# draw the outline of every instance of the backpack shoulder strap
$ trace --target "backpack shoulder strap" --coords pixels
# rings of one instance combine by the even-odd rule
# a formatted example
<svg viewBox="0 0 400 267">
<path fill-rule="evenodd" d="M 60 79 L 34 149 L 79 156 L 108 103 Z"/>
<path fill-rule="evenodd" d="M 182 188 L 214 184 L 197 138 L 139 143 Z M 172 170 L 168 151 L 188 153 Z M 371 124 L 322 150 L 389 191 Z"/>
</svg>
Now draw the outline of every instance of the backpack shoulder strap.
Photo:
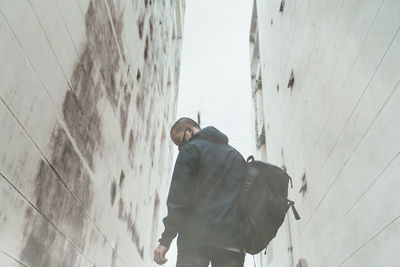
<svg viewBox="0 0 400 267">
<path fill-rule="evenodd" d="M 293 213 L 296 220 L 300 220 L 300 217 L 295 207 L 294 206 L 295 202 L 291 200 L 288 199 L 288 206 L 291 207 Z"/>
<path fill-rule="evenodd" d="M 248 157 L 246 161 L 247 163 L 255 161 L 255 159 L 253 155 L 252 155 L 248 156 Z"/>
</svg>

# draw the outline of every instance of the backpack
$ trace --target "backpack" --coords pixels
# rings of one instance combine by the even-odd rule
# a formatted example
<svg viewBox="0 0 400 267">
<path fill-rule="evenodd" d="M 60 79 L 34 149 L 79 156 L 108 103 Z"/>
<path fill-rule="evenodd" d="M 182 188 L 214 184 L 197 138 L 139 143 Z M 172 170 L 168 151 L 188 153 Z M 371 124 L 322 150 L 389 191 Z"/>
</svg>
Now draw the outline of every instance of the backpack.
<svg viewBox="0 0 400 267">
<path fill-rule="evenodd" d="M 287 199 L 288 193 L 288 185 L 289 181 L 292 183 L 291 177 L 284 171 L 280 168 L 265 162 L 255 160 L 253 156 L 247 157 L 247 172 L 240 192 L 239 201 L 239 210 L 241 227 L 244 243 L 244 247 L 247 253 L 254 255 L 265 249 L 269 243 L 276 235 L 279 228 L 282 224 L 290 206 L 297 221 L 300 218 L 294 206 L 294 202 Z"/>
</svg>

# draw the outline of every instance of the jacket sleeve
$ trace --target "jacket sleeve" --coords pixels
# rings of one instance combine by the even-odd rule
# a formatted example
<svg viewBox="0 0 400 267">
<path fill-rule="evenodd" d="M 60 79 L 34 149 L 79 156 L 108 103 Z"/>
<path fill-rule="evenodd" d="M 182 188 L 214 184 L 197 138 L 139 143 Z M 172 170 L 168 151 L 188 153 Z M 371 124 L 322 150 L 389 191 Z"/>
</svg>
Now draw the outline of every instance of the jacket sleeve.
<svg viewBox="0 0 400 267">
<path fill-rule="evenodd" d="M 195 145 L 188 143 L 182 149 L 178 155 L 174 168 L 169 192 L 167 202 L 168 214 L 163 220 L 165 228 L 161 238 L 158 240 L 160 244 L 166 247 L 169 247 L 172 241 L 177 235 L 180 225 L 183 221 L 186 213 L 191 210 L 191 199 L 193 195 L 196 183 L 194 178 L 198 168 L 199 158 L 199 153 L 198 149 Z"/>
</svg>

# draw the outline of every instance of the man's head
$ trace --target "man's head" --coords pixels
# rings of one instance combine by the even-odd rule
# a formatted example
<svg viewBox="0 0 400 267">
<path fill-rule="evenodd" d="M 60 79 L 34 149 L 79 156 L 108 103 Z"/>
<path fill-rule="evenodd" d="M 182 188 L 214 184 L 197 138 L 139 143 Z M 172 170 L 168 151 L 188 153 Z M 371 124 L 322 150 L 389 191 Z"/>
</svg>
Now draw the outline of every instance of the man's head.
<svg viewBox="0 0 400 267">
<path fill-rule="evenodd" d="M 174 124 L 171 128 L 170 132 L 170 136 L 175 145 L 179 147 L 183 146 L 184 144 L 190 140 L 192 136 L 198 132 L 201 129 L 199 125 L 193 120 L 189 118 L 183 117 L 182 117 L 174 123 Z"/>
</svg>

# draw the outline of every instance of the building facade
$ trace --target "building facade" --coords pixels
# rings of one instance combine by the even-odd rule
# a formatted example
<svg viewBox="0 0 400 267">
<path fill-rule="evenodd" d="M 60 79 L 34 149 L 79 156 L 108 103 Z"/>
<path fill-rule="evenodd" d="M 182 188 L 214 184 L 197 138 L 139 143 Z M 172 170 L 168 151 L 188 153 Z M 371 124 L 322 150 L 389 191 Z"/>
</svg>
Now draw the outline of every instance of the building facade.
<svg viewBox="0 0 400 267">
<path fill-rule="evenodd" d="M 295 201 L 302 220 L 296 221 L 290 211 L 275 238 L 268 247 L 267 251 L 257 256 L 259 266 L 400 266 L 398 237 L 400 233 L 400 197 L 395 188 L 400 188 L 400 123 L 400 74 L 398 68 L 400 61 L 400 2 L 395 0 L 384 1 L 364 0 L 338 1 L 296 1 L 281 0 L 263 1 L 255 0 L 250 35 L 250 47 L 253 95 L 255 110 L 255 125 L 258 157 L 286 169 L 293 179 L 294 188 L 289 190 L 289 198 Z"/>
<path fill-rule="evenodd" d="M 25 0 L 17 1 L 7 0 L 0 3 L 0 69 L 0 202 L 0 266 L 153 266 L 153 251 L 161 229 L 159 214 L 164 210 L 159 201 L 166 198 L 173 151 L 169 136 L 169 129 L 175 119 L 176 113 L 183 19 L 185 4 L 183 0 L 142 1 L 112 0 Z"/>
</svg>

